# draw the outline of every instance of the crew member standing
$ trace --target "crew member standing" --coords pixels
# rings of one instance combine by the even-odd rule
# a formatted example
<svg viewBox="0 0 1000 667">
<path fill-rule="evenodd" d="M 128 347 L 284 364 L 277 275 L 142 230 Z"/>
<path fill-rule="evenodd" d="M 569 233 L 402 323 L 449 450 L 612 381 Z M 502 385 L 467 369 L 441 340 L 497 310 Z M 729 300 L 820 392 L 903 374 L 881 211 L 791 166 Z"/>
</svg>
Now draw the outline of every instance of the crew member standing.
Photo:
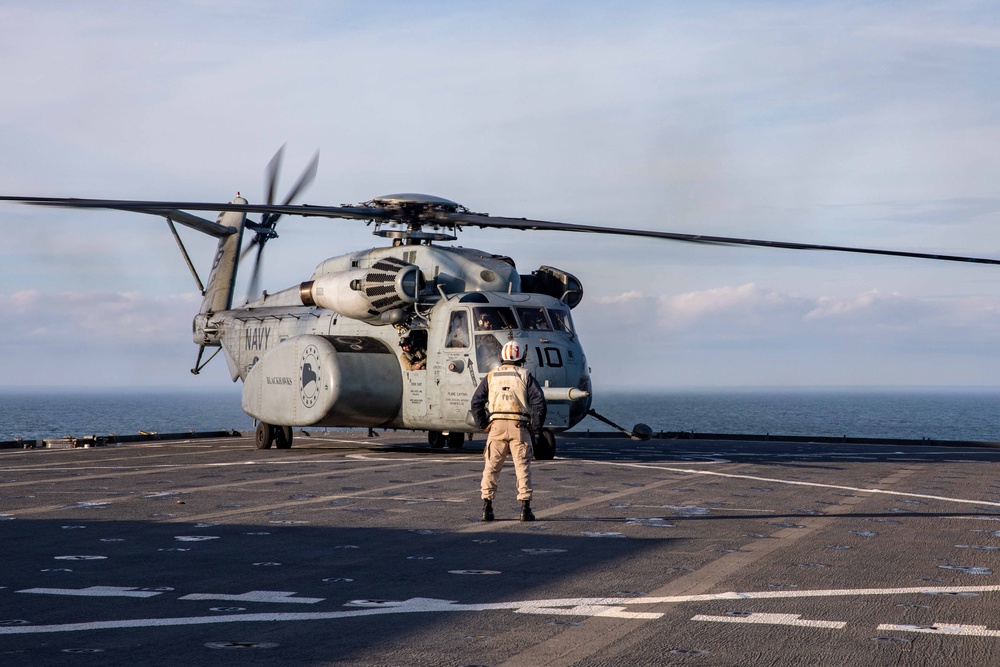
<svg viewBox="0 0 1000 667">
<path fill-rule="evenodd" d="M 504 346 L 501 353 L 502 365 L 487 374 L 480 383 L 471 401 L 471 408 L 477 427 L 489 433 L 484 453 L 485 465 L 481 485 L 483 503 L 482 521 L 494 521 L 492 501 L 496 492 L 498 476 L 509 453 L 514 461 L 519 499 L 522 505 L 520 520 L 531 521 L 535 518 L 530 507 L 532 492 L 530 480 L 530 462 L 533 456 L 531 433 L 538 433 L 545 421 L 547 407 L 542 391 L 532 374 L 523 368 L 527 348 L 521 343 L 509 341 Z"/>
</svg>

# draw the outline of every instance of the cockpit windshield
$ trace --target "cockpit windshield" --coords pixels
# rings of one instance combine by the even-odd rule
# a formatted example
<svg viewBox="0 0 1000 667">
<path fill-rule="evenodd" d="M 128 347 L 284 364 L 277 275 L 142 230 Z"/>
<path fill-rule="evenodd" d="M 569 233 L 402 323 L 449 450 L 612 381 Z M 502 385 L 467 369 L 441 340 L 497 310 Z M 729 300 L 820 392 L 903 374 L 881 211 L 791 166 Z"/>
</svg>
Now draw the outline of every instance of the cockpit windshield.
<svg viewBox="0 0 1000 667">
<path fill-rule="evenodd" d="M 516 310 L 521 323 L 521 329 L 529 331 L 535 330 L 544 331 L 552 330 L 546 317 L 543 307 L 518 307 Z"/>
<path fill-rule="evenodd" d="M 569 311 L 557 309 L 550 309 L 548 312 L 555 330 L 570 333 L 575 333 Z"/>
<path fill-rule="evenodd" d="M 508 307 L 476 307 L 474 309 L 475 331 L 484 331 L 512 329 L 517 328 L 517 323 L 514 317 L 513 311 Z"/>
</svg>

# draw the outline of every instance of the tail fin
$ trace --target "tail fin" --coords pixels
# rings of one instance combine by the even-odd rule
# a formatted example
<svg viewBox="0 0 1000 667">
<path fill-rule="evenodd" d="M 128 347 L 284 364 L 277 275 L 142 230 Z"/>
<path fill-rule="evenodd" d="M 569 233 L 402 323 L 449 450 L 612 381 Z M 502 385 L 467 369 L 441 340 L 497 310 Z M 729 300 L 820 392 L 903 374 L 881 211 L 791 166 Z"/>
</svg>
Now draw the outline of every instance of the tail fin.
<svg viewBox="0 0 1000 667">
<path fill-rule="evenodd" d="M 220 238 L 199 314 L 206 315 L 231 308 L 237 268 L 245 223 L 246 214 L 239 212 L 221 212 L 217 219 L 218 224 L 237 230 L 236 232 Z M 248 201 L 238 196 L 229 203 L 246 205 Z"/>
</svg>

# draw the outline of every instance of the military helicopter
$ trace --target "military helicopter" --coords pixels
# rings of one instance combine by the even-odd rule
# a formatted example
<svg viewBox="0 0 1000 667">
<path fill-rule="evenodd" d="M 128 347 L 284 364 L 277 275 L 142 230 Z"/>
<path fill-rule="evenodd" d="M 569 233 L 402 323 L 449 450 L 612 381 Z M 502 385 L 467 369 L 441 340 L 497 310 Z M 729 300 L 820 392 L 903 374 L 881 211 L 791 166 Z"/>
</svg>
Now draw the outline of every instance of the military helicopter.
<svg viewBox="0 0 1000 667">
<path fill-rule="evenodd" d="M 1000 265 L 996 259 L 606 227 L 478 214 L 453 201 L 432 195 L 409 193 L 380 196 L 355 205 L 319 206 L 290 203 L 316 176 L 318 153 L 281 204 L 273 203 L 283 150 L 279 150 L 266 168 L 266 204 L 251 204 L 239 194 L 228 203 L 116 200 L 4 196 L 0 200 L 55 207 L 115 209 L 164 217 L 204 298 L 193 322 L 193 338 L 199 349 L 193 373 L 198 374 L 221 350 L 234 381 L 243 380 L 242 409 L 257 421 L 254 441 L 259 449 L 292 447 L 292 427 L 378 427 L 427 431 L 431 447 L 462 448 L 467 435 L 477 430 L 469 415 L 470 400 L 481 378 L 500 363 L 500 351 L 506 340 L 519 340 L 529 351 L 526 364 L 542 386 L 549 405 L 547 421 L 535 441 L 535 458 L 552 460 L 556 451 L 555 434 L 570 428 L 593 412 L 590 370 L 570 313 L 583 299 L 582 281 L 567 271 L 544 265 L 529 273 L 519 273 L 512 258 L 484 251 L 448 245 L 466 227 L 598 233 L 699 243 L 845 252 Z M 320 263 L 307 281 L 277 292 L 256 295 L 264 247 L 277 236 L 276 223 L 285 215 L 326 217 L 365 221 L 390 244 L 333 257 Z M 174 225 L 178 223 L 219 240 L 207 282 L 204 286 Z M 247 303 L 233 307 L 237 265 L 255 251 Z M 186 211 L 220 211 L 215 223 Z M 637 437 L 648 435 L 648 427 L 638 425 L 628 432 Z M 247 214 L 261 214 L 260 221 L 247 220 Z M 204 362 L 206 349 L 217 348 Z M 246 232 L 254 234 L 243 247 Z"/>
</svg>

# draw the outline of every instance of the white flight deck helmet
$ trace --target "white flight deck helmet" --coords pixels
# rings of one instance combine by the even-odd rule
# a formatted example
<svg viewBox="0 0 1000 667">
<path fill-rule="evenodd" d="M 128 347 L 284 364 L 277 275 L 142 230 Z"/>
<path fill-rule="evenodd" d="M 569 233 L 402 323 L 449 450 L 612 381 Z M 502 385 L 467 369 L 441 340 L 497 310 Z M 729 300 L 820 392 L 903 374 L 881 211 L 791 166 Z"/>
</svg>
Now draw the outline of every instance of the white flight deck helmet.
<svg viewBox="0 0 1000 667">
<path fill-rule="evenodd" d="M 509 341 L 503 346 L 502 350 L 501 357 L 504 362 L 520 362 L 525 358 L 526 352 L 525 346 L 515 341 Z"/>
</svg>

